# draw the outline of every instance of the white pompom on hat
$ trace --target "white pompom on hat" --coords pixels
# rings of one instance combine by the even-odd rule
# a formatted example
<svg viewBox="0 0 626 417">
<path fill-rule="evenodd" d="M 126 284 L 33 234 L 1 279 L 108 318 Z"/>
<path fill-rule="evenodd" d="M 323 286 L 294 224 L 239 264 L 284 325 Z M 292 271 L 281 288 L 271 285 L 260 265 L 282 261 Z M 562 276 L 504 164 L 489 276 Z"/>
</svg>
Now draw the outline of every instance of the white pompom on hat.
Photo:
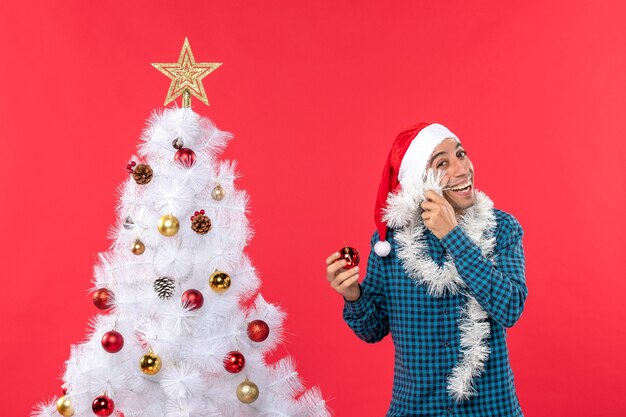
<svg viewBox="0 0 626 417">
<path fill-rule="evenodd" d="M 450 138 L 459 141 L 458 137 L 443 125 L 435 123 L 420 123 L 401 132 L 395 139 L 387 159 L 382 175 L 375 207 L 375 221 L 379 236 L 379 241 L 374 245 L 374 250 L 377 255 L 383 257 L 389 255 L 391 248 L 390 243 L 386 240 L 387 226 L 383 219 L 383 210 L 386 204 L 389 193 L 394 193 L 410 184 L 415 185 L 423 183 L 428 161 L 436 147 L 445 139 Z"/>
</svg>

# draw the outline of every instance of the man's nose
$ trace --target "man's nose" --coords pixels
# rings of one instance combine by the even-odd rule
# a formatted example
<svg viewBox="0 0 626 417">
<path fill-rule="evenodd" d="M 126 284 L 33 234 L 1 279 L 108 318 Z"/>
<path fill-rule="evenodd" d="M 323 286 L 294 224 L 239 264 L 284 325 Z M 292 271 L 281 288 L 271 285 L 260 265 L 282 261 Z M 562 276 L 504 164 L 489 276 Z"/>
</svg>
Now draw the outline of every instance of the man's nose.
<svg viewBox="0 0 626 417">
<path fill-rule="evenodd" d="M 451 163 L 447 171 L 448 175 L 452 178 L 458 178 L 465 177 L 469 176 L 470 171 L 467 165 L 462 161 L 455 158 Z"/>
</svg>

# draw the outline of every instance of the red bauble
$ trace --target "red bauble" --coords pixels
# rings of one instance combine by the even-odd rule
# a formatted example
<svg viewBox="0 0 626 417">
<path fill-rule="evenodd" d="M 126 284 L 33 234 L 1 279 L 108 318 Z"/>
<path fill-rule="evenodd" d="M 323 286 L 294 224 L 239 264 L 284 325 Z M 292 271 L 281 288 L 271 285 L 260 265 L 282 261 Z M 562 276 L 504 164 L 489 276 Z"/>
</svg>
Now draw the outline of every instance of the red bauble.
<svg viewBox="0 0 626 417">
<path fill-rule="evenodd" d="M 340 255 L 339 260 L 344 259 L 348 262 L 343 268 L 346 269 L 350 269 L 358 265 L 360 260 L 359 251 L 351 247 L 346 246 L 339 251 Z"/>
<path fill-rule="evenodd" d="M 93 302 L 96 307 L 101 310 L 105 310 L 110 309 L 113 305 L 113 293 L 105 288 L 101 288 L 96 290 L 93 294 Z"/>
<path fill-rule="evenodd" d="M 239 373 L 243 369 L 245 364 L 245 360 L 244 355 L 237 351 L 230 351 L 224 358 L 223 362 L 226 370 L 231 373 Z"/>
<path fill-rule="evenodd" d="M 109 416 L 113 413 L 114 409 L 114 401 L 110 398 L 103 395 L 96 397 L 92 403 L 92 411 L 98 416 Z"/>
<path fill-rule="evenodd" d="M 188 168 L 194 165 L 196 158 L 194 151 L 188 148 L 182 148 L 177 151 L 175 155 L 174 159 L 180 163 L 184 166 Z"/>
<path fill-rule="evenodd" d="M 262 342 L 268 338 L 269 334 L 269 327 L 267 323 L 261 320 L 254 320 L 248 324 L 247 332 L 249 337 L 252 341 L 258 342 Z"/>
<path fill-rule="evenodd" d="M 182 298 L 182 302 L 184 307 L 189 309 L 194 310 L 198 309 L 202 307 L 204 301 L 203 294 L 199 290 L 193 289 L 189 289 L 183 293 Z"/>
<path fill-rule="evenodd" d="M 124 344 L 124 339 L 122 335 L 118 331 L 112 330 L 105 333 L 102 338 L 101 341 L 102 346 L 107 352 L 112 353 L 117 353 L 123 348 Z"/>
</svg>

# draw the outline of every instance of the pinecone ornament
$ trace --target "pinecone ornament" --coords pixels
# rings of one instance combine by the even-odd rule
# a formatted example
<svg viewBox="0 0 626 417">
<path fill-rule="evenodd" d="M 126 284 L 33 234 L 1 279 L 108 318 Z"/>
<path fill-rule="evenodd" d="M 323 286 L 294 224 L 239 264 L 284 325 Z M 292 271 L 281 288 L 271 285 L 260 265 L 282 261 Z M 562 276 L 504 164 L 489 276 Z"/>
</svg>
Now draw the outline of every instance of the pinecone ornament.
<svg viewBox="0 0 626 417">
<path fill-rule="evenodd" d="M 154 281 L 153 287 L 159 298 L 163 299 L 167 299 L 171 298 L 174 293 L 175 283 L 174 279 L 167 277 L 161 277 Z"/>
<path fill-rule="evenodd" d="M 132 172 L 132 175 L 137 184 L 143 185 L 148 184 L 151 180 L 153 176 L 153 171 L 151 167 L 147 164 L 138 164 Z"/>
<path fill-rule="evenodd" d="M 195 212 L 191 219 L 192 223 L 191 226 L 194 231 L 199 234 L 205 234 L 211 230 L 211 221 L 209 217 L 205 215 L 205 210 L 201 210 Z"/>
</svg>

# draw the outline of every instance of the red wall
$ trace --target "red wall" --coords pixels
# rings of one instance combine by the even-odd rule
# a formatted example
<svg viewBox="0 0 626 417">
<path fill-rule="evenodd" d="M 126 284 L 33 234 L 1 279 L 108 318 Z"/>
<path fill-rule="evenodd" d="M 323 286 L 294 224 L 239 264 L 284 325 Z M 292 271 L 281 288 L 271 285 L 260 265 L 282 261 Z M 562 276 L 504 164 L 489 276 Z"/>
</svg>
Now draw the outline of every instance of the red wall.
<svg viewBox="0 0 626 417">
<path fill-rule="evenodd" d="M 624 2 L 533 1 L 427 2 L 338 2 L 333 0 L 269 2 L 72 2 L 3 2 L 0 6 L 0 184 L 1 322 L 2 416 L 24 416 L 36 401 L 60 394 L 58 377 L 71 345 L 83 339 L 89 317 L 96 313 L 87 294 L 96 253 L 108 249 L 107 231 L 114 220 L 115 188 L 125 177 L 125 166 L 151 109 L 161 106 L 170 82 L 149 64 L 176 60 L 186 35 L 198 60 L 225 64 L 204 80 L 211 105 L 194 107 L 237 136 L 223 156 L 239 160 L 240 186 L 251 194 L 250 216 L 256 234 L 248 250 L 263 279 L 262 294 L 288 311 L 287 341 L 280 352 L 292 354 L 307 385 L 319 384 L 337 416 L 383 416 L 391 393 L 393 349 L 390 339 L 373 346 L 360 341 L 341 320 L 342 300 L 325 282 L 325 256 L 347 243 L 368 254 L 378 180 L 391 140 L 399 130 L 420 120 L 446 123 L 463 141 L 475 167 L 477 187 L 488 193 L 498 207 L 514 214 L 524 227 L 529 294 L 524 313 L 507 338 L 521 405 L 527 416 L 626 416 L 625 378 L 625 233 L 626 35 Z"/>
</svg>

